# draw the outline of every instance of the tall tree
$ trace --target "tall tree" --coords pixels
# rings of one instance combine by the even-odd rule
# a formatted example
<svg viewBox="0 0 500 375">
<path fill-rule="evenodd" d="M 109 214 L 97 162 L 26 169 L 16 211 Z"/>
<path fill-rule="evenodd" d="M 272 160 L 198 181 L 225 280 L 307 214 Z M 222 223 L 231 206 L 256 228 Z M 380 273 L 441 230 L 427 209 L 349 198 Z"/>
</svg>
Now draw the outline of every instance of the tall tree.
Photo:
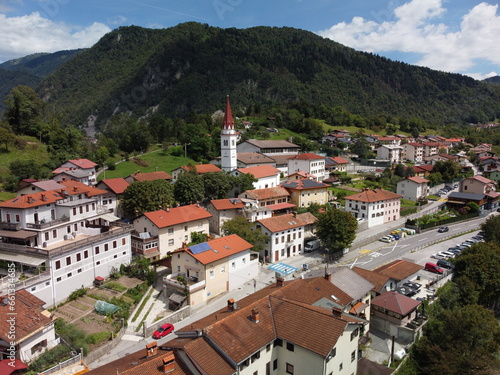
<svg viewBox="0 0 500 375">
<path fill-rule="evenodd" d="M 254 223 L 248 222 L 245 217 L 241 216 L 236 216 L 235 218 L 227 221 L 223 224 L 221 228 L 225 235 L 236 234 L 254 246 L 252 250 L 259 252 L 263 250 L 268 240 L 268 236 L 263 233 L 260 228 L 254 228 Z"/>
<path fill-rule="evenodd" d="M 205 199 L 209 200 L 214 199 L 222 199 L 228 197 L 228 193 L 232 187 L 232 181 L 231 177 L 223 172 L 215 172 L 211 173 L 207 173 L 202 176 L 202 178 L 204 185 L 204 195 Z"/>
<path fill-rule="evenodd" d="M 324 246 L 330 250 L 330 256 L 342 254 L 342 251 L 350 246 L 355 238 L 355 233 L 358 226 L 356 219 L 348 212 L 347 212 L 330 207 L 323 213 L 319 214 L 316 225 L 317 229 L 317 235 Z"/>
<path fill-rule="evenodd" d="M 490 216 L 485 222 L 481 224 L 481 229 L 484 231 L 485 241 L 494 243 L 500 246 L 500 216 L 496 215 L 497 216 Z"/>
<path fill-rule="evenodd" d="M 174 186 L 174 199 L 182 205 L 191 204 L 198 202 L 201 202 L 204 198 L 204 185 L 203 180 L 201 176 L 193 172 L 185 172 L 180 175 L 176 182 Z"/>
<path fill-rule="evenodd" d="M 126 188 L 121 201 L 122 207 L 127 216 L 132 217 L 136 217 L 146 212 L 149 212 L 164 208 L 174 203 L 172 184 L 164 180 L 155 180 L 153 181 L 143 181 L 135 182 Z"/>
<path fill-rule="evenodd" d="M 39 97 L 33 89 L 27 86 L 19 85 L 21 86 L 14 87 L 6 100 L 7 109 L 4 113 L 5 118 L 16 134 L 25 134 L 34 136 L 38 136 L 36 130 L 38 124 L 41 120 L 44 103 Z"/>
</svg>

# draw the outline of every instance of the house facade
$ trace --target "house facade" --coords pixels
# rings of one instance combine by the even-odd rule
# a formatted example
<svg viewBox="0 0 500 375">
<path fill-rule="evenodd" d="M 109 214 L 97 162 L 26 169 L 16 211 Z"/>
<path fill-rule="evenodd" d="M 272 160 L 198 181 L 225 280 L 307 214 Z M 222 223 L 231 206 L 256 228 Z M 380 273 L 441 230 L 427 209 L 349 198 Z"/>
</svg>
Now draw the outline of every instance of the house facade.
<svg viewBox="0 0 500 375">
<path fill-rule="evenodd" d="M 345 211 L 350 212 L 355 217 L 367 220 L 369 228 L 370 227 L 383 224 L 398 220 L 400 217 L 400 200 L 402 196 L 383 189 L 365 189 L 358 193 L 345 197 Z"/>
<path fill-rule="evenodd" d="M 197 164 L 199 165 L 189 166 L 182 166 L 172 170 L 172 174 L 173 182 L 176 182 L 180 175 L 187 172 L 192 171 L 195 173 L 200 174 L 210 173 L 215 172 L 221 172 L 222 170 L 218 167 L 216 165 L 210 164 Z"/>
<path fill-rule="evenodd" d="M 149 233 L 148 241 L 152 241 L 155 238 L 157 238 L 159 254 L 161 258 L 178 248 L 182 247 L 183 243 L 189 243 L 193 232 L 209 234 L 209 219 L 212 215 L 206 210 L 198 204 L 191 205 L 169 208 L 146 213 L 134 220 L 133 224 L 134 228 L 137 233 Z M 139 243 L 141 239 L 139 236 L 135 236 L 133 240 Z"/>
<path fill-rule="evenodd" d="M 251 253 L 252 245 L 235 234 L 228 236 L 222 237 L 189 247 L 185 246 L 172 252 L 172 273 L 163 279 L 167 288 L 169 294 L 176 289 L 182 292 L 187 288 L 189 290 L 188 303 L 192 306 L 199 306 L 227 291 L 235 289 L 258 276 L 258 255 Z M 179 285 L 178 276 L 185 278 L 187 285 Z"/>
<path fill-rule="evenodd" d="M 405 199 L 416 201 L 423 199 L 427 196 L 428 190 L 428 186 L 429 180 L 421 177 L 415 176 L 398 181 L 397 186 L 397 194 L 399 194 Z"/>
<path fill-rule="evenodd" d="M 475 175 L 477 176 L 470 177 L 460 181 L 459 186 L 459 192 L 461 193 L 484 194 L 488 194 L 496 191 L 496 182 L 480 175 Z"/>
<path fill-rule="evenodd" d="M 264 189 L 248 190 L 238 195 L 238 197 L 244 201 L 249 200 L 256 202 L 258 208 L 270 210 L 274 214 L 282 213 L 285 211 L 293 209 L 296 206 L 290 202 L 290 194 L 287 189 L 281 186 L 276 186 L 278 187 Z"/>
<path fill-rule="evenodd" d="M 108 193 L 102 195 L 103 205 L 104 205 L 113 210 L 113 211 L 117 216 L 122 217 L 123 213 L 121 208 L 120 201 L 125 191 L 130 184 L 123 178 L 114 178 L 110 179 L 104 179 L 98 182 L 96 186 L 99 189 L 104 190 Z"/>
<path fill-rule="evenodd" d="M 290 202 L 298 207 L 308 207 L 314 204 L 322 205 L 328 203 L 328 185 L 311 179 L 297 179 L 285 182 L 280 185 L 290 192 Z"/>
<path fill-rule="evenodd" d="M 231 198 L 229 199 L 224 199 L 212 200 L 208 203 L 206 208 L 208 212 L 212 215 L 209 219 L 209 227 L 210 233 L 214 233 L 221 236 L 221 228 L 225 222 L 233 219 L 237 216 L 244 216 L 244 210 L 247 206 L 241 199 L 237 198 Z"/>
<path fill-rule="evenodd" d="M 284 140 L 259 140 L 252 139 L 242 142 L 237 145 L 237 153 L 257 152 L 270 156 L 275 155 L 295 155 L 299 153 L 300 147 L 294 144 Z"/>
<path fill-rule="evenodd" d="M 326 178 L 325 165 L 325 157 L 311 153 L 303 153 L 288 159 L 288 176 L 299 171 L 303 171 L 311 175 L 315 176 L 317 181 L 321 181 Z"/>
<path fill-rule="evenodd" d="M 70 171 L 75 171 L 77 170 L 81 172 L 77 175 L 79 179 L 87 181 L 86 185 L 87 184 L 91 186 L 95 185 L 97 182 L 96 170 L 97 164 L 87 159 L 73 159 L 65 162 L 58 168 L 51 172 L 55 175 L 59 175 L 63 172 Z M 58 180 L 62 180 L 62 177 L 59 177 Z"/>
<path fill-rule="evenodd" d="M 424 148 L 423 144 L 414 142 L 410 142 L 402 145 L 403 149 L 403 153 L 402 156 L 404 160 L 418 162 L 422 162 L 424 157 Z"/>
<path fill-rule="evenodd" d="M 303 253 L 304 240 L 313 236 L 315 231 L 315 226 L 316 218 L 311 213 L 297 214 L 293 213 L 257 220 L 255 224 L 256 228 L 260 228 L 269 238 L 268 244 L 263 252 L 261 252 L 263 260 L 267 262 L 277 262 Z"/>
<path fill-rule="evenodd" d="M 386 160 L 390 162 L 391 164 L 395 164 L 399 163 L 402 159 L 401 154 L 402 156 L 402 153 L 403 147 L 393 144 L 385 144 L 387 145 L 382 145 L 378 148 L 377 149 L 377 160 Z"/>
<path fill-rule="evenodd" d="M 253 176 L 256 180 L 253 184 L 254 189 L 262 189 L 275 187 L 280 184 L 280 170 L 271 165 L 262 165 L 237 169 L 232 173 L 236 176 L 243 174 L 249 174 Z"/>
</svg>

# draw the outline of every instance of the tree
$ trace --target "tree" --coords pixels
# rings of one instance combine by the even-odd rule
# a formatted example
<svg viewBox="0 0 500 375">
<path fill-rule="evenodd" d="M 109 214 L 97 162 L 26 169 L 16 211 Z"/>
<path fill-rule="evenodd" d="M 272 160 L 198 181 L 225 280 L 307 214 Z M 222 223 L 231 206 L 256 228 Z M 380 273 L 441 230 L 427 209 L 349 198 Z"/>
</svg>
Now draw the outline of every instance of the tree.
<svg viewBox="0 0 500 375">
<path fill-rule="evenodd" d="M 496 215 L 497 216 L 490 216 L 485 222 L 481 224 L 481 228 L 484 232 L 484 237 L 486 242 L 492 242 L 500 246 L 500 216 Z"/>
<path fill-rule="evenodd" d="M 32 178 L 39 179 L 43 177 L 42 167 L 32 160 L 16 160 L 9 163 L 9 168 L 12 175 L 19 181 L 25 179 Z"/>
<path fill-rule="evenodd" d="M 201 202 L 204 198 L 204 185 L 203 180 L 201 176 L 193 172 L 185 172 L 180 175 L 175 184 L 173 192 L 175 200 L 179 202 L 181 205 L 192 204 L 197 202 Z"/>
<path fill-rule="evenodd" d="M 350 150 L 355 154 L 357 154 L 360 159 L 364 159 L 366 158 L 368 154 L 370 149 L 368 143 L 363 137 L 357 139 L 355 143 L 352 145 Z"/>
<path fill-rule="evenodd" d="M 233 176 L 232 180 L 234 188 L 235 188 L 235 195 L 237 195 L 247 190 L 251 190 L 255 189 L 253 183 L 258 181 L 257 180 L 252 174 L 246 174 L 242 173 L 237 176 Z"/>
<path fill-rule="evenodd" d="M 11 92 L 7 97 L 6 102 L 7 109 L 4 113 L 5 118 L 16 134 L 23 134 L 37 136 L 36 131 L 38 123 L 41 121 L 41 117 L 44 105 L 43 101 L 39 97 L 33 89 L 27 86 L 20 85 L 13 88 Z"/>
<path fill-rule="evenodd" d="M 223 172 L 214 172 L 210 173 L 207 173 L 202 176 L 202 178 L 204 185 L 204 195 L 205 199 L 209 200 L 214 199 L 220 199 L 227 198 L 228 194 L 232 187 L 232 178 L 227 174 Z"/>
<path fill-rule="evenodd" d="M 499 348 L 500 329 L 493 312 L 479 305 L 467 305 L 463 307 L 452 309 L 443 309 L 430 319 L 424 330 L 425 334 L 416 344 L 413 353 L 420 374 L 433 374 L 450 375 L 461 374 L 465 375 L 479 374 L 488 369 L 498 365 L 497 353 Z"/>
<path fill-rule="evenodd" d="M 263 233 L 260 228 L 254 228 L 254 224 L 247 221 L 245 217 L 241 216 L 236 216 L 235 218 L 227 221 L 223 224 L 221 228 L 225 235 L 235 234 L 242 238 L 254 246 L 252 250 L 258 252 L 262 251 L 265 247 L 268 240 L 268 236 Z"/>
<path fill-rule="evenodd" d="M 405 166 L 404 164 L 398 163 L 395 167 L 394 171 L 394 175 L 397 176 L 404 178 L 406 173 Z"/>
<path fill-rule="evenodd" d="M 11 128 L 8 123 L 4 122 L 0 122 L 0 144 L 3 144 L 6 151 L 10 150 L 9 149 L 9 144 L 13 143 L 16 138 L 15 134 L 12 132 Z"/>
<path fill-rule="evenodd" d="M 127 216 L 132 217 L 136 217 L 148 212 L 155 211 L 172 205 L 174 201 L 173 196 L 173 189 L 172 184 L 164 180 L 155 180 L 153 181 L 138 181 L 128 186 L 124 193 L 121 201 L 122 207 Z"/>
<path fill-rule="evenodd" d="M 414 177 L 415 176 L 415 172 L 414 168 L 410 166 L 411 167 L 407 167 L 405 173 L 404 177 L 406 178 L 410 177 Z"/>
<path fill-rule="evenodd" d="M 330 249 L 330 255 L 340 253 L 341 255 L 344 249 L 349 247 L 355 238 L 356 230 L 358 226 L 356 219 L 348 212 L 329 207 L 326 211 L 318 216 L 318 220 L 316 224 L 318 237 L 326 248 Z"/>
</svg>

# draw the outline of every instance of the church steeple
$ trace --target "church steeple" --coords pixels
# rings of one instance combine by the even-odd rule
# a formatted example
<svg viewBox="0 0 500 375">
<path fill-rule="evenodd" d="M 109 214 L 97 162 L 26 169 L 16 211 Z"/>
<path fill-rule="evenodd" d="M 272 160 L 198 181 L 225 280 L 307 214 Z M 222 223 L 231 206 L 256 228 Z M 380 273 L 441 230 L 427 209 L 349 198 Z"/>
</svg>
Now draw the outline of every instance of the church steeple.
<svg viewBox="0 0 500 375">
<path fill-rule="evenodd" d="M 227 95 L 226 103 L 226 107 L 223 121 L 222 128 L 224 130 L 234 130 L 234 123 L 231 109 L 229 95 Z"/>
<path fill-rule="evenodd" d="M 226 103 L 226 108 L 223 121 L 221 135 L 221 166 L 224 171 L 231 172 L 237 168 L 237 152 L 236 141 L 238 136 L 234 128 L 234 123 L 231 109 L 230 104 L 229 96 L 227 96 Z"/>
</svg>

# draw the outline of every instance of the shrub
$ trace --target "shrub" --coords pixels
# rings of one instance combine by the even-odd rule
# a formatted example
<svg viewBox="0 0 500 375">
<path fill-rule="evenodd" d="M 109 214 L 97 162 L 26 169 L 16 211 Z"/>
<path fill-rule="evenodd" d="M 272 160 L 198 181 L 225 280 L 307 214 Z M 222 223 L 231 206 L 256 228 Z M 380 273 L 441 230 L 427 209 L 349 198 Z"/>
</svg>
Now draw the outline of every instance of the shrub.
<svg viewBox="0 0 500 375">
<path fill-rule="evenodd" d="M 84 288 L 80 288 L 72 292 L 68 298 L 69 301 L 73 301 L 77 299 L 86 295 L 87 291 L 88 290 Z"/>
<path fill-rule="evenodd" d="M 36 374 L 44 371 L 44 370 L 54 366 L 59 363 L 71 357 L 71 350 L 68 346 L 64 345 L 58 345 L 52 349 L 48 350 L 43 353 L 35 360 L 29 365 L 29 370 L 32 371 Z"/>
<path fill-rule="evenodd" d="M 99 332 L 91 334 L 86 338 L 86 342 L 90 345 L 97 345 L 101 343 L 110 339 L 111 337 L 111 332 L 109 331 L 101 331 L 103 332 Z"/>
<path fill-rule="evenodd" d="M 68 323 L 61 319 L 56 321 L 55 326 L 56 333 L 74 350 L 77 351 L 81 348 L 83 349 L 83 354 L 87 356 L 88 350 L 88 346 L 85 339 L 86 335 L 84 331 L 74 324 Z"/>
<path fill-rule="evenodd" d="M 126 290 L 128 288 L 123 285 L 117 282 L 114 282 L 113 281 L 105 283 L 105 287 L 113 290 L 121 292 Z"/>
</svg>

